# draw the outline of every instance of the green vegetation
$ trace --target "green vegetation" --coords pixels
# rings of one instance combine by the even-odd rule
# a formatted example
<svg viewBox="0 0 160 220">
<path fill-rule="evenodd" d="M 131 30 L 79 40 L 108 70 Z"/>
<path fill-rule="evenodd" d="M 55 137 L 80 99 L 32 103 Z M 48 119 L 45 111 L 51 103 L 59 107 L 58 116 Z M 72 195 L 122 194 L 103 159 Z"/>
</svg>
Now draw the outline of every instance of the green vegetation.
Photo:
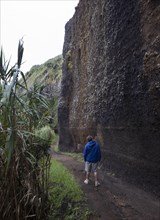
<svg viewBox="0 0 160 220">
<path fill-rule="evenodd" d="M 9 70 L 9 62 L 6 63 L 2 50 L 0 56 L 0 142 L 1 140 L 0 150 L 0 211 L 2 219 L 36 219 L 38 220 L 47 218 L 50 205 L 48 198 L 48 181 L 50 165 L 50 156 L 48 153 L 49 145 L 50 144 L 42 141 L 42 137 L 44 137 L 44 133 L 50 135 L 47 129 L 43 129 L 46 131 L 45 133 L 41 127 L 46 125 L 47 117 L 48 102 L 37 85 L 34 85 L 31 91 L 29 91 L 27 85 L 24 74 L 22 73 L 20 69 L 23 53 L 23 41 L 20 41 L 18 47 L 18 58 L 16 64 Z M 40 130 L 40 138 L 36 138 L 35 133 L 36 128 Z M 20 82 L 18 80 L 20 74 L 22 78 Z M 20 89 L 23 89 L 23 93 L 19 93 Z"/>
<path fill-rule="evenodd" d="M 32 67 L 30 71 L 25 74 L 26 81 L 28 88 L 28 93 L 29 97 L 32 93 L 32 91 L 36 88 L 40 91 L 38 92 L 42 94 L 47 98 L 48 104 L 48 109 L 46 109 L 45 114 L 43 110 L 43 115 L 45 115 L 51 127 L 56 131 L 58 126 L 58 117 L 57 113 L 58 103 L 59 85 L 62 73 L 62 56 L 60 55 L 52 59 L 48 60 L 48 61 L 41 65 L 36 65 Z M 23 79 L 20 79 L 20 84 L 24 85 Z M 24 92 L 23 88 L 21 88 L 19 92 L 22 93 Z"/>
<path fill-rule="evenodd" d="M 25 76 L 20 70 L 23 54 L 23 41 L 20 41 L 18 48 L 18 59 L 15 65 L 9 70 L 9 62 L 6 62 L 2 50 L 0 56 L 0 144 L 0 211 L 2 219 L 34 219 L 38 220 L 45 219 L 62 219 L 66 220 L 73 219 L 87 219 L 90 213 L 86 207 L 83 193 L 80 189 L 79 185 L 75 182 L 74 178 L 64 166 L 56 161 L 51 162 L 50 149 L 50 145 L 57 143 L 57 136 L 52 129 L 56 124 L 57 98 L 49 98 L 43 94 L 43 82 L 49 83 L 60 79 L 61 73 L 57 72 L 54 76 L 46 73 L 46 68 L 56 69 L 60 68 L 62 59 L 58 55 L 59 64 L 52 63 L 52 59 L 48 61 L 42 66 L 34 66 L 29 74 Z M 36 71 L 37 69 L 42 72 L 43 78 Z M 18 80 L 20 74 L 22 80 Z"/>
<path fill-rule="evenodd" d="M 41 85 L 45 86 L 49 85 L 54 84 L 61 79 L 62 71 L 62 56 L 60 55 L 54 58 L 49 60 L 43 64 L 41 65 L 36 65 L 32 67 L 30 71 L 26 73 L 26 79 L 28 87 L 28 88 L 32 88 L 33 84 Z"/>
<path fill-rule="evenodd" d="M 57 143 L 53 146 L 53 148 L 55 152 L 59 152 L 59 148 Z M 57 141 L 58 142 L 58 141 Z"/>
<path fill-rule="evenodd" d="M 91 214 L 86 207 L 86 205 L 83 193 L 80 188 L 80 187 L 76 182 L 74 178 L 64 166 L 59 162 L 55 160 L 53 160 L 51 165 L 50 174 L 50 183 L 52 187 L 50 187 L 49 194 L 50 201 L 52 205 L 52 207 L 50 215 L 51 215 L 50 220 L 55 219 L 59 219 L 70 220 L 74 219 L 83 220 L 87 219 L 90 214 Z"/>
<path fill-rule="evenodd" d="M 81 153 L 72 153 L 67 152 L 63 153 L 74 158 L 80 162 L 84 162 L 83 154 Z"/>
<path fill-rule="evenodd" d="M 46 143 L 47 145 L 51 145 L 53 138 L 54 140 L 55 135 L 54 131 L 51 129 L 49 125 L 45 125 L 45 126 L 39 129 L 36 129 L 35 132 L 35 136 L 39 139 L 45 144 Z"/>
<path fill-rule="evenodd" d="M 73 69 L 73 65 L 71 59 L 71 50 L 70 50 L 68 51 L 67 52 L 65 58 L 65 62 L 67 67 L 69 71 L 72 71 Z"/>
<path fill-rule="evenodd" d="M 62 153 L 68 156 L 72 157 L 78 161 L 82 163 L 84 162 L 83 153 L 78 153 L 68 152 L 64 152 Z M 59 149 L 57 143 L 56 143 L 53 148 L 54 148 L 55 153 L 56 152 L 59 152 Z"/>
</svg>

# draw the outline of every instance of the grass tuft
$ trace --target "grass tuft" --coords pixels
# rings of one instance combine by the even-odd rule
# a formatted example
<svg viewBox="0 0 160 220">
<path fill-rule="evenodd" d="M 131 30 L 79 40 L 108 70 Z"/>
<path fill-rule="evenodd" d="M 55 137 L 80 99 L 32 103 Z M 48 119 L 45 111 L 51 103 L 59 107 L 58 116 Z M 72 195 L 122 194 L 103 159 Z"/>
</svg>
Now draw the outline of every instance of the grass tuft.
<svg viewBox="0 0 160 220">
<path fill-rule="evenodd" d="M 81 153 L 76 153 L 64 152 L 64 154 L 72 157 L 78 161 L 82 163 L 84 162 L 83 154 Z"/>
<path fill-rule="evenodd" d="M 53 160 L 51 165 L 50 174 L 50 181 L 49 198 L 52 205 L 50 216 L 50 220 L 55 219 L 62 219 L 66 220 L 73 219 L 77 219 L 82 220 L 87 219 L 87 217 L 90 213 L 86 207 L 85 205 L 85 201 L 83 193 L 78 184 L 75 180 L 74 176 L 63 166 L 63 164 L 55 160 Z"/>
</svg>

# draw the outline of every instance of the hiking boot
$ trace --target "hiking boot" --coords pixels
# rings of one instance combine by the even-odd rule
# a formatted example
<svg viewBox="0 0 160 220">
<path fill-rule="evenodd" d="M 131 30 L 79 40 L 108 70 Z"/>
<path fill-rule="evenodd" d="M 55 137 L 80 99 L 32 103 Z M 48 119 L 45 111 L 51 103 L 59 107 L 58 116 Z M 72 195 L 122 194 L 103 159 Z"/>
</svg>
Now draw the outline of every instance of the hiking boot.
<svg viewBox="0 0 160 220">
<path fill-rule="evenodd" d="M 95 187 L 101 186 L 100 185 L 100 184 L 97 180 L 95 183 Z"/>
<path fill-rule="evenodd" d="M 86 184 L 90 183 L 89 182 L 89 180 L 87 179 L 83 182 Z"/>
</svg>

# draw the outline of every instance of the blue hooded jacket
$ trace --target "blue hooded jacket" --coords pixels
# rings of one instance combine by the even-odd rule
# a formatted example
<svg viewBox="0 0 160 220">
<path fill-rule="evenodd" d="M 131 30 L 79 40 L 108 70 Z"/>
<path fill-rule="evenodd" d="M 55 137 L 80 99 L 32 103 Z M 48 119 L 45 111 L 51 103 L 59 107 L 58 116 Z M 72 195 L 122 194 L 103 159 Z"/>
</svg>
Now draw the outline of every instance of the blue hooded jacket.
<svg viewBox="0 0 160 220">
<path fill-rule="evenodd" d="M 85 145 L 84 152 L 84 161 L 91 162 L 91 163 L 95 163 L 101 160 L 101 152 L 99 144 L 96 141 L 92 140 L 90 141 Z"/>
</svg>

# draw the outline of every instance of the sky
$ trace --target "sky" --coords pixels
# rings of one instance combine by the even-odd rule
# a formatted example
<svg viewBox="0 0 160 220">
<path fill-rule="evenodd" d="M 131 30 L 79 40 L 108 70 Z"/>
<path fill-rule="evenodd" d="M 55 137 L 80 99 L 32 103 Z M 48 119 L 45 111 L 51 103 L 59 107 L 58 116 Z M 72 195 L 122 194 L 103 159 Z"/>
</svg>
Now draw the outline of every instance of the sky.
<svg viewBox="0 0 160 220">
<path fill-rule="evenodd" d="M 72 17 L 74 13 L 79 0 L 18 0 L 0 0 L 0 9 L 1 13 L 0 18 L 0 43 L 5 55 L 7 61 L 11 56 L 11 65 L 15 65 L 17 58 L 17 53 L 18 43 L 21 38 L 23 38 L 24 46 L 23 64 L 20 69 L 25 73 L 30 70 L 32 66 L 41 64 L 45 62 L 49 59 L 54 57 L 62 53 L 64 40 L 65 30 L 65 25 Z"/>
</svg>

